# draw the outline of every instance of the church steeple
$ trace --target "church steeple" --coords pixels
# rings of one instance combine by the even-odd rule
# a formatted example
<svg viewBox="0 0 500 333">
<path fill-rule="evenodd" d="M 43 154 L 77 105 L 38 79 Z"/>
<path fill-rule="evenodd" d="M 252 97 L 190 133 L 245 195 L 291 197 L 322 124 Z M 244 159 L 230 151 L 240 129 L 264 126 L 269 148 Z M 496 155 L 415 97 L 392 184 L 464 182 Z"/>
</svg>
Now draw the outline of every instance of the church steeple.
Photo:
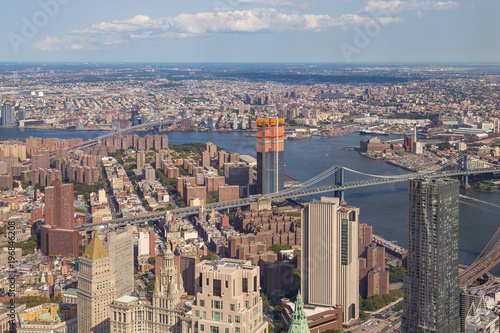
<svg viewBox="0 0 500 333">
<path fill-rule="evenodd" d="M 301 297 L 300 290 L 299 291 L 296 299 L 295 306 L 295 310 L 292 316 L 288 333 L 306 333 L 304 332 L 310 333 L 307 320 L 307 316 L 304 310 L 304 305 Z"/>
</svg>

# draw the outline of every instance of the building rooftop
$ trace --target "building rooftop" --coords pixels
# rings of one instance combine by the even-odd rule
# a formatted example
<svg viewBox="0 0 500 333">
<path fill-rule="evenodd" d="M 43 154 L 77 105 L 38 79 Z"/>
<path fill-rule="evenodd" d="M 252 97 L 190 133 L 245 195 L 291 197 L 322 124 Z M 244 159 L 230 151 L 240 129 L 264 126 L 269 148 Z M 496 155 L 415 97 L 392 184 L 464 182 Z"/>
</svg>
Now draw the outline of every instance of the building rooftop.
<svg viewBox="0 0 500 333">
<path fill-rule="evenodd" d="M 139 299 L 136 297 L 125 295 L 121 297 L 117 299 L 116 298 L 116 302 L 129 303 L 133 302 Z"/>
<path fill-rule="evenodd" d="M 66 295 L 72 295 L 76 296 L 77 294 L 77 289 L 73 288 L 71 288 L 67 289 L 64 293 Z"/>
<path fill-rule="evenodd" d="M 109 257 L 109 254 L 105 248 L 102 242 L 96 234 L 91 241 L 84 253 L 83 256 L 92 260 L 99 259 L 107 257 Z"/>
</svg>

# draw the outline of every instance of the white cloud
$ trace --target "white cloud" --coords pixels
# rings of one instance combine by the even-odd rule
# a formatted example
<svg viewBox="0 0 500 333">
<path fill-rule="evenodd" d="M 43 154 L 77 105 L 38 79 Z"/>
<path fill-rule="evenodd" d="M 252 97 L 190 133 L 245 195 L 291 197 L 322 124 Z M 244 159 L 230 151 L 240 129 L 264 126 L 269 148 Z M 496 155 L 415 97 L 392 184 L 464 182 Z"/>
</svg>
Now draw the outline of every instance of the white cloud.
<svg viewBox="0 0 500 333">
<path fill-rule="evenodd" d="M 35 49 L 46 51 L 56 49 L 60 48 L 59 47 L 59 45 L 63 42 L 59 39 L 54 37 L 48 37 L 44 39 L 39 41 L 34 44 Z"/>
<path fill-rule="evenodd" d="M 369 0 L 364 8 L 359 12 L 364 13 L 374 13 L 386 11 L 392 14 L 396 14 L 403 11 L 412 10 L 453 10 L 458 8 L 459 6 L 458 2 L 450 1 L 445 2 L 437 1 L 439 2 L 429 0 L 423 1 L 412 0 L 408 1 L 396 0 L 389 1 L 379 0 Z"/>
<path fill-rule="evenodd" d="M 268 6 L 275 7 L 297 6 L 297 2 L 292 0 L 238 0 L 239 5 L 240 4 L 255 4 Z"/>
<path fill-rule="evenodd" d="M 282 13 L 273 8 L 256 8 L 247 10 L 222 10 L 211 12 L 200 12 L 192 14 L 184 13 L 174 17 L 153 18 L 143 15 L 138 15 L 130 19 L 99 23 L 83 30 L 74 30 L 64 41 L 47 39 L 38 43 L 37 48 L 42 50 L 48 50 L 62 47 L 75 49 L 82 48 L 96 48 L 119 44 L 134 40 L 160 40 L 202 36 L 210 34 L 228 34 L 274 32 L 278 33 L 293 31 L 315 32 L 322 31 L 335 27 L 346 28 L 353 26 L 367 25 L 377 21 L 382 24 L 397 23 L 402 19 L 395 17 L 377 19 L 356 14 L 347 14 L 337 17 L 332 17 L 328 15 L 321 15 L 290 13 Z"/>
</svg>

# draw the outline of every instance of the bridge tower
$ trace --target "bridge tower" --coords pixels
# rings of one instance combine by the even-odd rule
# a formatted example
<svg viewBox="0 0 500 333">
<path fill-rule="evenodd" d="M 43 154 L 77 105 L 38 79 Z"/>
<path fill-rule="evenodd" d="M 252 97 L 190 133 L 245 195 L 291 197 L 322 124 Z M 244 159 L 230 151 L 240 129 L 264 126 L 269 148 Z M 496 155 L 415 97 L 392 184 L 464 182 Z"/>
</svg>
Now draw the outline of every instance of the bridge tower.
<svg viewBox="0 0 500 333">
<path fill-rule="evenodd" d="M 343 186 L 344 184 L 344 168 L 342 167 L 334 173 L 334 184 L 339 186 Z M 334 191 L 334 196 L 340 198 L 340 201 L 344 201 L 344 191 Z"/>
<path fill-rule="evenodd" d="M 469 156 L 468 154 L 464 154 L 458 161 L 458 164 L 459 170 L 464 171 L 469 171 Z M 468 186 L 469 184 L 469 174 L 467 174 L 460 177 L 462 185 Z"/>
</svg>

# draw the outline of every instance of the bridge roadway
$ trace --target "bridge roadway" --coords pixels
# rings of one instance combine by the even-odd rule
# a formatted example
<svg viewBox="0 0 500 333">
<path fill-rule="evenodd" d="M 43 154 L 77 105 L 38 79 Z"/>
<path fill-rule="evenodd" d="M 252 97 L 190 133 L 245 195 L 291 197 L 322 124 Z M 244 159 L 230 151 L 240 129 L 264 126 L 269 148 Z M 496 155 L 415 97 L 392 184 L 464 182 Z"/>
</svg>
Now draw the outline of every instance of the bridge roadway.
<svg viewBox="0 0 500 333">
<path fill-rule="evenodd" d="M 328 185 L 296 190 L 294 189 L 281 191 L 275 194 L 254 196 L 247 198 L 231 201 L 218 203 L 208 204 L 204 206 L 206 211 L 227 209 L 250 205 L 257 202 L 262 199 L 267 199 L 272 201 L 276 201 L 293 198 L 324 193 L 335 191 L 343 191 L 349 189 L 391 183 L 399 182 L 420 177 L 433 178 L 485 173 L 500 172 L 500 168 L 486 168 L 482 169 L 477 169 L 466 171 L 448 171 L 434 172 L 425 174 L 419 173 L 415 173 L 387 178 L 379 178 L 371 180 L 362 180 L 345 183 L 343 186 L 335 185 Z M 175 217 L 180 216 L 188 216 L 198 214 L 199 207 L 185 207 L 168 211 L 156 212 L 140 215 L 113 219 L 106 222 L 76 227 L 75 229 L 80 230 L 93 229 L 97 226 L 104 226 L 125 224 L 129 223 L 134 224 L 161 219 L 167 214 L 171 214 Z"/>
</svg>

